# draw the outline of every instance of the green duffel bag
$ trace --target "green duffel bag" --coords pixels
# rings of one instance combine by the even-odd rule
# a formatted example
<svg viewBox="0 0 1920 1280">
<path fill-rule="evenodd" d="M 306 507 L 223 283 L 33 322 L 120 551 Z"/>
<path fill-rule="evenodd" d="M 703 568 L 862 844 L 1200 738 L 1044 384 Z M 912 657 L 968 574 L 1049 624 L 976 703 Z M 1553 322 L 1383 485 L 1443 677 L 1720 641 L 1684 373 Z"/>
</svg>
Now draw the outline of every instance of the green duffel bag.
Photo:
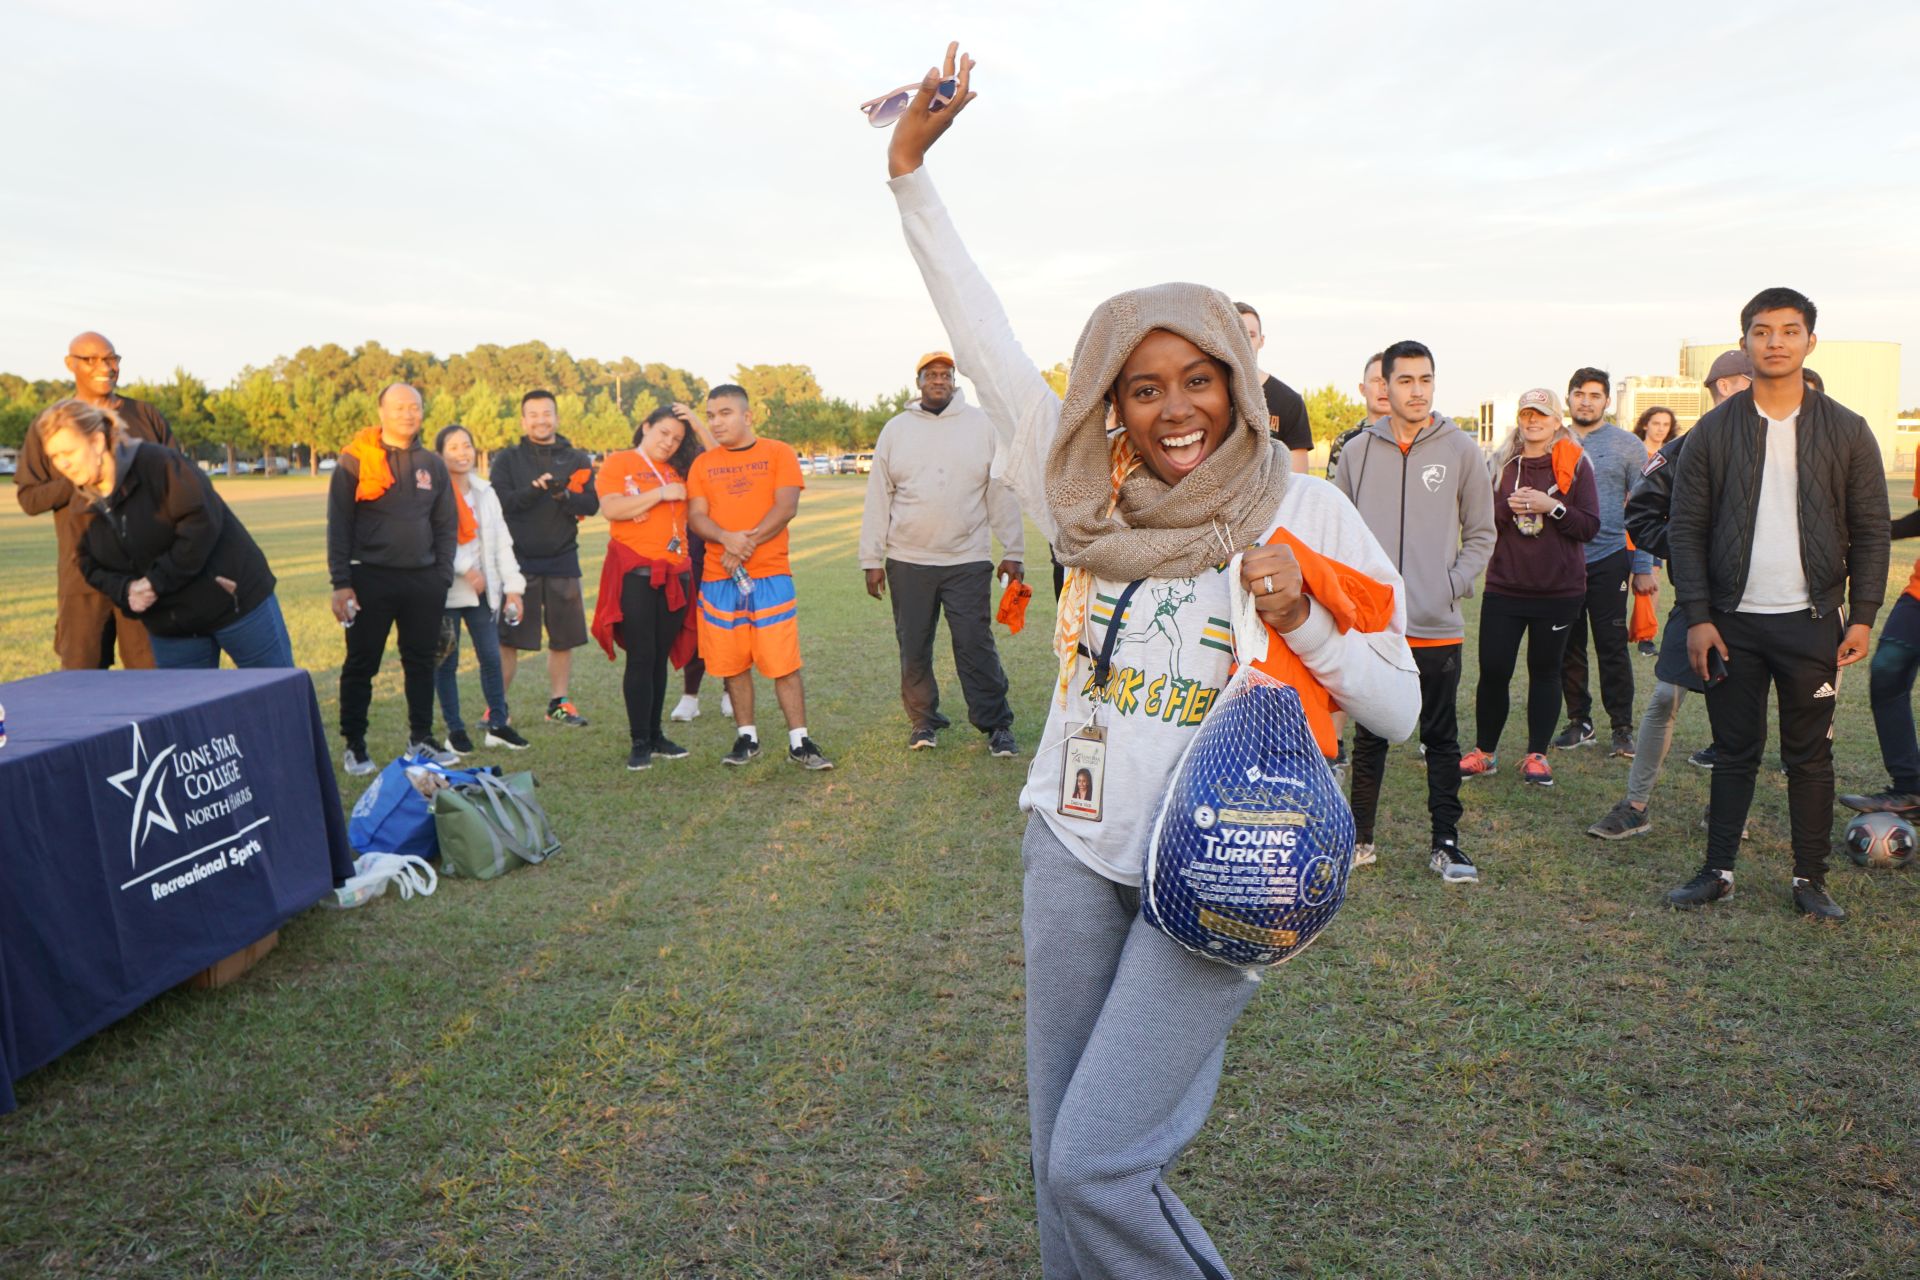
<svg viewBox="0 0 1920 1280">
<path fill-rule="evenodd" d="M 561 843 L 534 793 L 536 784 L 532 772 L 519 772 L 502 777 L 484 772 L 477 774 L 474 781 L 437 792 L 432 803 L 442 871 L 450 875 L 485 880 L 499 877 L 522 863 L 538 863 L 559 849 Z"/>
</svg>

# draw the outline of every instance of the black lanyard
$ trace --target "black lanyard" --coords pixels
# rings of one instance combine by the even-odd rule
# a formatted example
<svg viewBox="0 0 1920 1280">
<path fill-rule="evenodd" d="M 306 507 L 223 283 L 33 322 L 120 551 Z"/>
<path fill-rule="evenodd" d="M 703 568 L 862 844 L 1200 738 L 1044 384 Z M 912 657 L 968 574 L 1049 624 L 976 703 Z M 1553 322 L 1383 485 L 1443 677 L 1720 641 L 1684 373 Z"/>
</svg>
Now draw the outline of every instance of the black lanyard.
<svg viewBox="0 0 1920 1280">
<path fill-rule="evenodd" d="M 1131 600 L 1145 580 L 1133 580 L 1122 591 L 1114 608 L 1100 652 L 1094 659 L 1094 695 L 1096 700 L 1103 697 L 1111 672 L 1111 657 L 1117 642 L 1119 630 L 1126 610 Z"/>
</svg>

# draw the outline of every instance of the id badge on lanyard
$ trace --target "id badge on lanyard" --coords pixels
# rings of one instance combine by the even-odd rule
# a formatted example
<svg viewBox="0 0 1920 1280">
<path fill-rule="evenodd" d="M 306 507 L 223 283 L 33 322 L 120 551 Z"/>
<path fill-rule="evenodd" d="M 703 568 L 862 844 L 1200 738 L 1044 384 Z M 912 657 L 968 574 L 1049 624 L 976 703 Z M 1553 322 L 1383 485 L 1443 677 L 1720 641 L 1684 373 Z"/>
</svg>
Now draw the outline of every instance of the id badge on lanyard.
<svg viewBox="0 0 1920 1280">
<path fill-rule="evenodd" d="M 1100 823 L 1104 812 L 1104 774 L 1109 761 L 1106 729 L 1102 722 L 1102 710 L 1111 673 L 1111 660 L 1127 607 L 1143 580 L 1135 580 L 1124 589 L 1115 605 L 1098 653 L 1094 658 L 1092 690 L 1089 697 L 1092 709 L 1090 720 L 1067 738 L 1062 747 L 1063 759 L 1060 800 L 1057 811 L 1064 816 Z"/>
<path fill-rule="evenodd" d="M 677 521 L 667 546 L 668 554 L 677 555 L 682 551 L 683 542 Z M 637 450 L 648 467 L 661 488 L 668 484 L 650 457 L 642 450 Z"/>
</svg>

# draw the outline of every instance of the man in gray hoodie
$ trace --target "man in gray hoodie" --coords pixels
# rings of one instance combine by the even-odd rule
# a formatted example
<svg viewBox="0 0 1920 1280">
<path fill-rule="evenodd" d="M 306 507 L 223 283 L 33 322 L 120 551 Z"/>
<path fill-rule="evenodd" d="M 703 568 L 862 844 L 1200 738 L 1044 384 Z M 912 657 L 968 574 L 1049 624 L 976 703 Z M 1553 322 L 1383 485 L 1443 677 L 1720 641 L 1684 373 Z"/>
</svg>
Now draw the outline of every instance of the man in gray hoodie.
<svg viewBox="0 0 1920 1280">
<path fill-rule="evenodd" d="M 1006 678 L 993 640 L 991 590 L 995 576 L 1022 581 L 1024 529 L 1020 508 L 1010 489 L 990 476 L 995 437 L 985 413 L 967 403 L 955 380 L 954 360 L 946 352 L 931 352 L 919 360 L 915 375 L 922 397 L 886 423 L 876 443 L 864 504 L 859 553 L 869 595 L 881 600 L 890 586 L 901 665 L 901 695 L 909 723 L 909 750 L 931 749 L 948 721 L 941 713 L 931 657 L 936 629 L 943 609 L 971 724 L 987 736 L 990 753 L 998 757 L 1018 754 Z M 992 566 L 990 533 L 1001 540 L 1003 560 Z"/>
<path fill-rule="evenodd" d="M 1433 414 L 1434 363 L 1431 351 L 1419 342 L 1401 341 L 1380 356 L 1390 408 L 1389 417 L 1369 423 L 1346 445 L 1333 481 L 1353 502 L 1406 583 L 1407 635 L 1420 675 L 1422 699 L 1419 733 L 1425 752 L 1431 832 L 1430 867 L 1449 883 L 1476 882 L 1479 871 L 1458 843 L 1460 775 L 1456 709 L 1465 628 L 1458 602 L 1471 595 L 1492 554 L 1496 540 L 1492 489 L 1484 456 L 1476 441 L 1443 415 Z M 1353 753 L 1351 803 L 1357 827 L 1356 866 L 1374 861 L 1374 825 L 1389 742 L 1359 725 Z"/>
</svg>

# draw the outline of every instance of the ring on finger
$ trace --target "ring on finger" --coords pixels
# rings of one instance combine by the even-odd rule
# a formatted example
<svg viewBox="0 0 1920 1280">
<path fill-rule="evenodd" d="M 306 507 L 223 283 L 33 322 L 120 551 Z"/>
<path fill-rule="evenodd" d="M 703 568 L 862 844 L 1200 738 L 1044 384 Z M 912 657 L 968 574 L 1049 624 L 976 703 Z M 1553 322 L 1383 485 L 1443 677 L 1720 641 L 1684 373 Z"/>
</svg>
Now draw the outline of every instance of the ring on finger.
<svg viewBox="0 0 1920 1280">
<path fill-rule="evenodd" d="M 1264 575 L 1265 594 L 1274 594 L 1274 586 L 1270 575 Z"/>
</svg>

